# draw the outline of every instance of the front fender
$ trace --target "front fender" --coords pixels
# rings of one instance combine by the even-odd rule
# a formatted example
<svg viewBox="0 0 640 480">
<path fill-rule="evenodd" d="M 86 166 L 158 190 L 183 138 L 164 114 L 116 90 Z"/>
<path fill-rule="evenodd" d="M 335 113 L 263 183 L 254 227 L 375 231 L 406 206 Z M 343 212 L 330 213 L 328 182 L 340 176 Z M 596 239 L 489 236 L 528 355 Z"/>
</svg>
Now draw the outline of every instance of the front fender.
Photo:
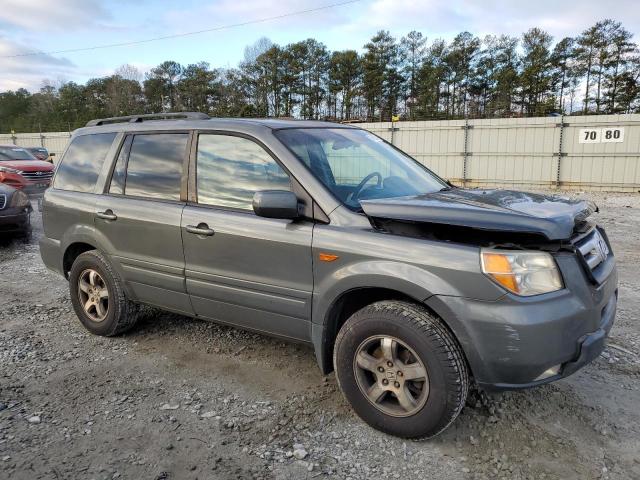
<svg viewBox="0 0 640 480">
<path fill-rule="evenodd" d="M 334 303 L 345 293 L 354 289 L 367 288 L 382 288 L 397 291 L 413 298 L 417 301 L 422 302 L 434 294 L 458 295 L 456 288 L 429 271 L 412 265 L 398 262 L 382 260 L 371 260 L 346 265 L 334 271 L 320 279 L 316 278 L 317 282 L 314 287 L 314 297 L 312 319 L 314 323 L 324 324 L 326 320 L 326 314 Z"/>
</svg>

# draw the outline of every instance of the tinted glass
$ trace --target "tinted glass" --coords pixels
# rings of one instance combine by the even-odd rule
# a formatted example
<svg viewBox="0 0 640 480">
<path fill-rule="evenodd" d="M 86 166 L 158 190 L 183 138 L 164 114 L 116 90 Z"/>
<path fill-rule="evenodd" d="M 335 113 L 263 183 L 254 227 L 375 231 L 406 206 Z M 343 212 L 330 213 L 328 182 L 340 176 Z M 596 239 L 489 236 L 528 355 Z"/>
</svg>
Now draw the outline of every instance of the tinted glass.
<svg viewBox="0 0 640 480">
<path fill-rule="evenodd" d="M 356 210 L 360 209 L 360 200 L 406 196 L 434 192 L 449 188 L 445 181 L 441 179 L 407 155 L 401 152 L 369 132 L 357 129 L 321 129 L 286 129 L 273 132 L 311 171 L 330 191 L 346 205 Z"/>
<path fill-rule="evenodd" d="M 115 133 L 85 135 L 74 138 L 62 160 L 55 177 L 54 186 L 56 188 L 81 192 L 93 192 L 97 179 L 105 158 L 116 135 Z"/>
<path fill-rule="evenodd" d="M 138 135 L 134 137 L 128 162 L 125 185 L 125 195 L 171 200 L 180 200 L 180 190 L 183 161 L 187 146 L 188 134 L 158 134 Z"/>
<path fill-rule="evenodd" d="M 23 160 L 38 160 L 30 152 L 23 148 L 17 147 L 0 147 L 0 161 Z"/>
<path fill-rule="evenodd" d="M 290 183 L 289 178 L 285 172 L 263 148 L 251 140 L 239 137 L 220 135 L 200 135 L 198 142 L 197 167 L 197 181 L 198 203 L 234 208 L 252 210 L 252 203 L 254 192 L 264 190 L 290 190 Z"/>
</svg>

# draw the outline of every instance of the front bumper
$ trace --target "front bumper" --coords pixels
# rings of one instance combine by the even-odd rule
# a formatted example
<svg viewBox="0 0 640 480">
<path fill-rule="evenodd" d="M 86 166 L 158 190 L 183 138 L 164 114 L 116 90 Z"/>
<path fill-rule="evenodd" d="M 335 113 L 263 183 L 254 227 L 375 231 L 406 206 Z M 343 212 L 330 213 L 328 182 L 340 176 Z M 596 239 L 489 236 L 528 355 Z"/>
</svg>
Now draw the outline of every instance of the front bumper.
<svg viewBox="0 0 640 480">
<path fill-rule="evenodd" d="M 425 302 L 447 322 L 460 342 L 478 386 L 487 390 L 500 390 L 526 388 L 550 382 L 570 375 L 599 356 L 605 345 L 606 338 L 613 325 L 617 303 L 617 272 L 613 255 L 601 267 L 608 275 L 598 286 L 591 283 L 575 255 L 564 254 L 555 258 L 565 278 L 565 289 L 557 292 L 525 298 L 507 294 L 497 301 L 490 302 L 456 297 L 434 296 Z M 552 374 L 544 374 L 552 369 Z"/>
<path fill-rule="evenodd" d="M 45 191 L 45 190 L 49 188 L 51 183 L 49 180 L 44 182 L 36 183 L 31 182 L 27 182 L 23 188 L 23 192 L 31 196 L 38 195 L 42 195 Z"/>
<path fill-rule="evenodd" d="M 9 231 L 20 231 L 26 229 L 30 223 L 30 217 L 31 207 L 21 207 L 19 208 L 7 208 L 0 211 L 0 231 L 4 232 Z"/>
</svg>

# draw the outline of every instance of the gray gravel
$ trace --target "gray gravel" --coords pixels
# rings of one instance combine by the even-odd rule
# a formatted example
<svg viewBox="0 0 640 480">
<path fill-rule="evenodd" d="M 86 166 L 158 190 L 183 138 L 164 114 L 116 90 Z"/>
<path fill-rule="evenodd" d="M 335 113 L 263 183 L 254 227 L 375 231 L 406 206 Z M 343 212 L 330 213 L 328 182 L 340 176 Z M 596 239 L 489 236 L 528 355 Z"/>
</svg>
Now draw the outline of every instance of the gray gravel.
<svg viewBox="0 0 640 480">
<path fill-rule="evenodd" d="M 620 305 L 610 345 L 600 359 L 568 379 L 530 391 L 507 393 L 497 397 L 473 396 L 457 421 L 442 435 L 433 441 L 413 442 L 391 437 L 370 429 L 355 416 L 338 391 L 334 376 L 322 378 L 310 348 L 166 313 L 151 312 L 131 333 L 109 339 L 89 335 L 79 324 L 68 301 L 66 281 L 46 271 L 39 258 L 37 240 L 41 233 L 40 215 L 34 213 L 34 232 L 29 240 L 0 238 L 0 478 L 25 479 L 171 479 L 250 478 L 281 479 L 342 478 L 553 479 L 640 479 L 640 326 L 637 319 L 640 305 L 640 198 L 636 195 L 586 194 L 601 205 L 600 219 L 610 234 L 620 265 Z"/>
</svg>

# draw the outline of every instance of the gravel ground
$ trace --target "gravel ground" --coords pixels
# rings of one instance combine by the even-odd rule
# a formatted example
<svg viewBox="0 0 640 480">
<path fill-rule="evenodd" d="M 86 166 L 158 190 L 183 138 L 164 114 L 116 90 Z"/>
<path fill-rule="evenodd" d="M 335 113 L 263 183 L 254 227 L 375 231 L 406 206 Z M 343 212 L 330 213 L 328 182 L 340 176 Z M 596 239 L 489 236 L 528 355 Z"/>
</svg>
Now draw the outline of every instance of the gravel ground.
<svg viewBox="0 0 640 480">
<path fill-rule="evenodd" d="M 640 196 L 632 195 L 581 194 L 597 201 L 601 208 L 598 221 L 608 229 L 619 262 L 620 280 L 619 310 L 609 346 L 600 358 L 568 379 L 528 391 L 512 392 L 489 398 L 474 396 L 455 423 L 442 436 L 430 441 L 406 441 L 378 433 L 360 422 L 343 399 L 332 374 L 324 379 L 317 368 L 310 348 L 171 314 L 151 313 L 129 334 L 109 339 L 89 335 L 79 324 L 68 301 L 67 281 L 47 271 L 40 261 L 37 243 L 42 228 L 38 212 L 33 217 L 34 229 L 30 239 L 4 238 L 0 247 L 0 478 L 23 479 L 188 479 L 231 478 L 306 479 L 330 476 L 334 478 L 561 479 L 640 479 L 640 327 L 637 313 L 640 309 Z"/>
</svg>

